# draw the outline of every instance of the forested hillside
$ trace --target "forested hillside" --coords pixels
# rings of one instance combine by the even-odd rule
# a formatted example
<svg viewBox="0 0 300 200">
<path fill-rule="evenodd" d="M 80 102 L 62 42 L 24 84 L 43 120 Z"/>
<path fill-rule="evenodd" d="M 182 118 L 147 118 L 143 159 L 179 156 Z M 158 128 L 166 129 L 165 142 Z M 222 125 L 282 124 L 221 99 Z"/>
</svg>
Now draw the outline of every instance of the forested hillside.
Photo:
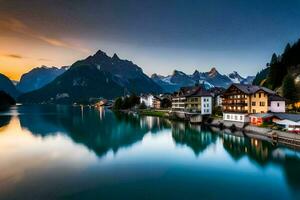
<svg viewBox="0 0 300 200">
<path fill-rule="evenodd" d="M 284 52 L 280 55 L 273 54 L 270 63 L 268 63 L 266 68 L 259 72 L 254 79 L 253 84 L 258 85 L 262 85 L 271 89 L 277 91 L 283 95 L 286 99 L 293 101 L 299 101 L 300 97 L 300 40 L 292 45 L 288 44 L 286 46 Z"/>
</svg>

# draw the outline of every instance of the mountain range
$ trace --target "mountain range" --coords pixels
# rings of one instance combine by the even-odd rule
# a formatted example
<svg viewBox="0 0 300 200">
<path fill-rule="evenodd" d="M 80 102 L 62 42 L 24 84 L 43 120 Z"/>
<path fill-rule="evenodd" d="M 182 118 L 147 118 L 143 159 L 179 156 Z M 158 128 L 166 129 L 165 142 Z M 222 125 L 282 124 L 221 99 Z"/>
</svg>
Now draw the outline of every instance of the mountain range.
<svg viewBox="0 0 300 200">
<path fill-rule="evenodd" d="M 149 78 L 139 66 L 130 61 L 121 59 L 115 54 L 111 57 L 104 52 L 100 50 L 94 54 L 84 59 L 76 62 L 69 67 L 49 67 L 43 66 L 35 68 L 22 76 L 19 82 L 15 84 L 2 74 L 0 77 L 0 90 L 3 90 L 21 102 L 26 103 L 63 103 L 86 102 L 93 98 L 99 98 L 101 97 L 110 99 L 132 93 L 138 94 L 145 93 L 152 93 L 156 94 L 164 92 L 173 92 L 184 86 L 191 86 L 199 83 L 204 84 L 207 89 L 215 87 L 221 87 L 226 88 L 233 83 L 252 83 L 253 77 L 249 76 L 245 78 L 241 76 L 236 72 L 226 75 L 220 74 L 215 67 L 207 72 L 200 72 L 197 70 L 192 74 L 187 74 L 181 71 L 175 70 L 171 75 L 165 76 L 154 74 Z"/>
<path fill-rule="evenodd" d="M 234 72 L 229 74 L 230 75 L 223 75 L 218 72 L 216 68 L 212 68 L 209 72 L 199 72 L 197 69 L 193 74 L 189 75 L 184 73 L 185 72 L 174 70 L 174 71 L 172 75 L 164 76 L 156 74 L 153 74 L 151 77 L 153 81 L 154 81 L 163 88 L 165 92 L 173 92 L 179 89 L 180 87 L 187 86 L 195 85 L 197 83 L 204 83 L 207 88 L 217 87 L 221 87 L 226 88 L 233 83 L 251 84 L 254 78 L 254 76 L 249 76 L 245 78 L 241 76 L 235 71 Z"/>
<path fill-rule="evenodd" d="M 159 93 L 163 92 L 162 88 L 146 75 L 144 74 L 142 69 L 130 61 L 120 59 L 115 53 L 111 58 L 105 53 L 99 50 L 97 53 L 92 56 L 87 57 L 86 59 L 75 62 L 66 72 L 55 78 L 52 82 L 37 90 L 31 91 L 19 97 L 20 102 L 31 103 L 49 102 L 60 103 L 85 102 L 92 98 L 98 98 L 102 97 L 111 99 L 125 94 L 132 93 L 140 94 L 141 93 Z"/>
<path fill-rule="evenodd" d="M 21 92 L 24 93 L 39 89 L 46 85 L 52 81 L 57 77 L 65 72 L 68 68 L 67 66 L 65 67 L 58 68 L 56 67 L 52 67 L 42 66 L 33 69 L 27 73 L 23 74 L 20 80 L 21 81 L 16 84 L 17 89 Z"/>
</svg>

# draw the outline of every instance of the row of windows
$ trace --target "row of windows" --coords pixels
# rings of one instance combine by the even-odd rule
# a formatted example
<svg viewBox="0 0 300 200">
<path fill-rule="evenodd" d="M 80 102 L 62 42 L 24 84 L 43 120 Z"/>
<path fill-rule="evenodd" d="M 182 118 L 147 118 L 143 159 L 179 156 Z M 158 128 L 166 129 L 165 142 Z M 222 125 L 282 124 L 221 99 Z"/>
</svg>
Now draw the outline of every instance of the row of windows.
<svg viewBox="0 0 300 200">
<path fill-rule="evenodd" d="M 198 98 L 191 98 L 190 100 L 191 102 L 198 101 Z"/>
<path fill-rule="evenodd" d="M 234 120 L 232 119 L 237 120 L 243 121 L 243 116 L 239 116 L 239 117 L 236 115 L 232 116 L 234 115 L 231 115 L 227 114 L 226 117 L 227 120 L 231 120 L 229 119 Z"/>
<path fill-rule="evenodd" d="M 208 113 L 211 111 L 208 109 L 204 109 L 203 112 Z"/>
<path fill-rule="evenodd" d="M 266 105 L 265 102 L 259 102 L 260 107 L 261 106 L 265 106 Z M 252 102 L 252 106 L 256 106 L 256 102 Z"/>
<path fill-rule="evenodd" d="M 262 96 L 266 97 L 267 96 L 266 93 L 258 93 L 258 97 L 261 98 Z M 253 98 L 256 98 L 256 94 L 252 95 L 255 97 Z"/>
</svg>

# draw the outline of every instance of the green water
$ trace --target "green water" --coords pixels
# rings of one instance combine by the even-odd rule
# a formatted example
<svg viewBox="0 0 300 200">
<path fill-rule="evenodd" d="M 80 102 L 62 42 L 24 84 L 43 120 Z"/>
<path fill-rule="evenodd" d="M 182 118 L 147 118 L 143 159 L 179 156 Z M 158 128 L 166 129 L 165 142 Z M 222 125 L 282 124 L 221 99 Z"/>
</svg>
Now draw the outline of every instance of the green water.
<svg viewBox="0 0 300 200">
<path fill-rule="evenodd" d="M 237 135 L 218 132 L 213 132 L 207 128 L 170 121 L 154 117 L 142 117 L 131 115 L 115 114 L 107 110 L 100 109 L 60 106 L 19 106 L 0 114 L 0 199 L 174 199 L 300 199 L 300 152 L 289 148 L 274 146 L 270 143 Z"/>
</svg>

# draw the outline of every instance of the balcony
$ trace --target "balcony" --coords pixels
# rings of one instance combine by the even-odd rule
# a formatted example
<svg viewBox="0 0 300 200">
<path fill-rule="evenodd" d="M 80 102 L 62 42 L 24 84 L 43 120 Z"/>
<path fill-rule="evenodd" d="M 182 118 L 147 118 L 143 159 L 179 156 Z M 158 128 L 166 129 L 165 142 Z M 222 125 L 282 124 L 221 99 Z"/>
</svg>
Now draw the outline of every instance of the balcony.
<svg viewBox="0 0 300 200">
<path fill-rule="evenodd" d="M 225 106 L 246 106 L 249 105 L 245 102 L 240 102 L 228 101 L 224 102 L 223 100 L 222 105 Z"/>
</svg>

